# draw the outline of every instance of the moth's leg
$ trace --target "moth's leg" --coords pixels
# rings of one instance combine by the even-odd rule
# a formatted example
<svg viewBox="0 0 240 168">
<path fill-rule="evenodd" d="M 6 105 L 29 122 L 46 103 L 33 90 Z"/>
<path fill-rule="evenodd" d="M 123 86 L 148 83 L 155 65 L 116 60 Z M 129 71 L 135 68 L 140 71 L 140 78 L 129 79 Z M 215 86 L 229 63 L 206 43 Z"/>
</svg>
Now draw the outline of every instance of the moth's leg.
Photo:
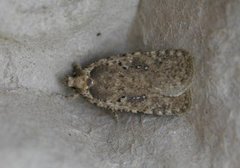
<svg viewBox="0 0 240 168">
<path fill-rule="evenodd" d="M 143 114 L 140 114 L 139 122 L 140 122 L 142 128 L 143 126 Z"/>
<path fill-rule="evenodd" d="M 117 111 L 114 110 L 113 112 L 111 109 L 111 113 L 116 122 L 120 121 L 119 120 L 119 118 L 117 112 Z"/>
<path fill-rule="evenodd" d="M 74 63 L 72 64 L 73 70 L 73 74 L 74 76 L 78 76 L 82 73 L 82 69 L 80 65 L 76 63 Z"/>
<path fill-rule="evenodd" d="M 73 100 L 78 99 L 76 98 L 80 97 L 80 93 L 78 93 L 75 89 L 74 92 L 72 95 L 65 96 L 66 99 Z"/>
</svg>

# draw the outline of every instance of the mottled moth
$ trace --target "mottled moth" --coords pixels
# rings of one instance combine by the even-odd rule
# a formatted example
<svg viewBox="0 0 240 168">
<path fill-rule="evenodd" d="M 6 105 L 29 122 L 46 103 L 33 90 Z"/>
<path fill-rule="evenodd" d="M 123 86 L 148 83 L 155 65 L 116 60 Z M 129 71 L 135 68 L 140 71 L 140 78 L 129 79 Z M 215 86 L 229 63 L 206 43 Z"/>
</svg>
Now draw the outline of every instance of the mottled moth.
<svg viewBox="0 0 240 168">
<path fill-rule="evenodd" d="M 146 114 L 167 115 L 181 114 L 187 111 L 191 105 L 191 93 L 190 88 L 193 77 L 193 58 L 187 51 L 180 49 L 169 49 L 165 50 L 146 52 L 136 52 L 117 55 L 102 59 L 90 64 L 83 68 L 79 64 L 74 64 L 72 76 L 67 76 L 67 85 L 75 90 L 77 95 L 81 95 L 83 96 L 92 103 L 104 108 L 110 109 L 113 111 L 123 111 L 136 113 L 141 112 Z"/>
</svg>

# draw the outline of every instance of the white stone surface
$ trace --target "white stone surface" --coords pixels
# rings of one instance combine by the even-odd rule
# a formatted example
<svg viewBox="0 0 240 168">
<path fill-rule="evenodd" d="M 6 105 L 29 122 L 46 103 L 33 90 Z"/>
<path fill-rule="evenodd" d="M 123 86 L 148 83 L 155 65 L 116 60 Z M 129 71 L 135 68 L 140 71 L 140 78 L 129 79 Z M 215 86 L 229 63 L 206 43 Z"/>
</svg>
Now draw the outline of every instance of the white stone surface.
<svg viewBox="0 0 240 168">
<path fill-rule="evenodd" d="M 240 46 L 240 0 L 207 0 L 199 1 L 187 0 L 183 1 L 179 0 L 130 0 L 56 0 L 52 1 L 44 0 L 37 1 L 31 0 L 0 0 L 0 129 L 0 167 L 7 168 L 67 168 L 71 167 L 86 168 L 129 168 L 133 167 L 152 168 L 194 168 L 211 167 L 238 168 L 240 164 Z M 66 100 L 63 95 L 71 94 L 71 90 L 67 89 L 60 82 L 64 75 L 70 72 L 72 62 L 77 61 L 83 65 L 97 59 L 117 53 L 140 50 L 154 50 L 166 48 L 184 48 L 190 51 L 195 58 L 195 65 L 196 73 L 193 86 L 193 102 L 192 111 L 181 117 L 161 117 L 123 113 L 119 114 L 118 124 L 107 111 L 96 107 L 81 98 L 73 101 Z M 100 32 L 100 36 L 95 35 Z"/>
</svg>

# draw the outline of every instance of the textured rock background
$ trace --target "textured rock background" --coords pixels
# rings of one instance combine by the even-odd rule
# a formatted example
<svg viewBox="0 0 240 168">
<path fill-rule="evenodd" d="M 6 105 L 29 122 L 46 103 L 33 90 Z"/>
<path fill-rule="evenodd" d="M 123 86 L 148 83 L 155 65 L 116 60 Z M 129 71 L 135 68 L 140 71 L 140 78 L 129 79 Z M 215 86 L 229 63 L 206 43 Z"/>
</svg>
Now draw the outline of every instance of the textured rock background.
<svg viewBox="0 0 240 168">
<path fill-rule="evenodd" d="M 52 1 L 44 0 L 39 1 L 29 0 L 0 0 L 0 132 L 0 167 L 17 168 L 30 167 L 34 168 L 43 167 L 59 168 L 80 167 L 84 168 L 93 167 L 119 168 L 124 167 L 171 167 L 195 168 L 206 167 L 226 167 L 237 168 L 240 163 L 240 102 L 240 4 L 240 0 L 184 0 L 150 0 L 56 0 Z M 160 117 L 125 113 L 119 114 L 119 123 L 115 122 L 106 110 L 100 109 L 82 99 L 70 101 L 61 96 L 72 93 L 59 82 L 71 69 L 71 63 L 75 61 L 84 64 L 113 54 L 139 50 L 153 50 L 166 48 L 184 48 L 192 52 L 195 58 L 196 75 L 193 86 L 193 103 L 192 110 L 183 117 Z M 97 36 L 100 31 L 101 35 Z"/>
</svg>

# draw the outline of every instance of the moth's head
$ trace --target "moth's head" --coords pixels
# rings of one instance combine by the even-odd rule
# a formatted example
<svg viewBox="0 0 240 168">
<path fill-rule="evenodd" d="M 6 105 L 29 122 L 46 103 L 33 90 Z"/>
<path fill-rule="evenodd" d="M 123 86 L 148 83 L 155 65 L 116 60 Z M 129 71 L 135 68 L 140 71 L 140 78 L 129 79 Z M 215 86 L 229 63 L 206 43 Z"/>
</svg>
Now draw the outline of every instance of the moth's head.
<svg viewBox="0 0 240 168">
<path fill-rule="evenodd" d="M 65 79 L 65 83 L 68 87 L 76 89 L 80 91 L 80 92 L 84 92 L 88 90 L 93 84 L 93 80 L 88 76 L 90 75 L 88 75 L 82 71 L 80 73 L 79 71 L 76 75 L 75 71 L 72 76 L 67 76 Z"/>
</svg>

